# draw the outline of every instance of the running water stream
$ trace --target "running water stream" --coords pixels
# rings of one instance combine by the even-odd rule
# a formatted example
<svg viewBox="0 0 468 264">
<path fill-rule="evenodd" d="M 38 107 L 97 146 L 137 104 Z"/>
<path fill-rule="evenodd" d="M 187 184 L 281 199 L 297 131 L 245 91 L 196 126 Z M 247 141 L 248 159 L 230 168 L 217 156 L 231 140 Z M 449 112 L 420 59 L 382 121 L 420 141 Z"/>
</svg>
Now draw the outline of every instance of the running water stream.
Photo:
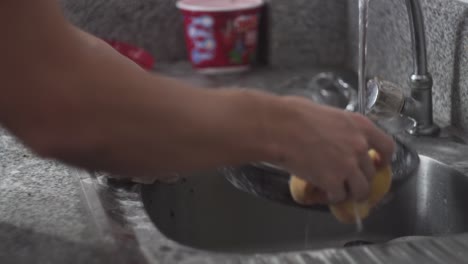
<svg viewBox="0 0 468 264">
<path fill-rule="evenodd" d="M 359 0 L 359 24 L 358 29 L 359 33 L 358 44 L 358 112 L 364 115 L 366 114 L 367 99 L 366 89 L 366 75 L 367 71 L 366 67 L 367 53 L 367 39 L 368 17 L 368 12 L 369 4 L 370 0 Z M 356 228 L 357 233 L 361 233 L 363 230 L 363 226 L 361 218 L 359 217 L 357 205 L 355 202 L 353 206 L 355 216 Z M 304 244 L 307 249 L 309 240 L 309 226 L 311 219 L 311 212 L 307 218 L 306 223 Z"/>
<path fill-rule="evenodd" d="M 358 50 L 358 111 L 365 116 L 366 112 L 367 99 L 366 90 L 366 77 L 367 69 L 366 65 L 367 57 L 367 38 L 368 18 L 368 14 L 369 0 L 359 0 L 359 27 Z"/>
<path fill-rule="evenodd" d="M 366 76 L 367 70 L 366 66 L 367 56 L 367 39 L 368 17 L 368 12 L 369 4 L 370 0 L 359 0 L 359 24 L 358 53 L 358 112 L 364 115 L 366 114 L 367 99 L 366 84 Z M 356 222 L 357 230 L 358 233 L 362 231 L 363 227 L 362 222 L 358 214 L 357 205 L 358 204 L 354 203 L 354 210 Z"/>
</svg>

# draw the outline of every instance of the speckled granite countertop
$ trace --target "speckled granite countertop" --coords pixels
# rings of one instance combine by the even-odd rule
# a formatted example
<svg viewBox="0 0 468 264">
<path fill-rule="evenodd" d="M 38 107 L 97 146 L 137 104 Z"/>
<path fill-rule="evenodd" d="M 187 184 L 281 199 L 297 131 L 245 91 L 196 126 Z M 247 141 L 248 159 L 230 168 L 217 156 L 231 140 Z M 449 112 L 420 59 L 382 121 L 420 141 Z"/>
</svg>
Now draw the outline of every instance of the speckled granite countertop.
<svg viewBox="0 0 468 264">
<path fill-rule="evenodd" d="M 93 238 L 84 209 L 80 201 L 80 191 L 76 178 L 70 176 L 68 168 L 54 161 L 43 160 L 37 157 L 29 151 L 4 129 L 0 129 L 0 263 L 44 263 L 48 261 L 59 263 L 74 255 L 85 262 L 94 258 L 96 254 L 95 249 L 91 246 Z"/>
<path fill-rule="evenodd" d="M 89 216 L 80 196 L 81 192 L 78 179 L 70 174 L 71 169 L 55 161 L 40 159 L 23 146 L 20 142 L 4 129 L 0 128 L 0 263 L 127 263 L 134 256 L 127 254 L 122 256 L 115 253 L 115 249 L 103 245 L 90 222 Z"/>
</svg>

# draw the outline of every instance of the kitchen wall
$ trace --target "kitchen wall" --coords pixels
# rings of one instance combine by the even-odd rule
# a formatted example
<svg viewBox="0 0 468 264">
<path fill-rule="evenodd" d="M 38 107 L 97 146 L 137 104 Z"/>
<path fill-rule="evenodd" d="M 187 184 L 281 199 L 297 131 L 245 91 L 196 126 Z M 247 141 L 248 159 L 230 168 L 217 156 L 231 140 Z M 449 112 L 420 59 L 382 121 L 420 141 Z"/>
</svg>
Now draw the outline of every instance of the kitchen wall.
<svg viewBox="0 0 468 264">
<path fill-rule="evenodd" d="M 268 40 L 269 45 L 265 45 L 267 41 L 262 41 L 263 53 L 267 53 L 272 64 L 286 66 L 299 66 L 332 65 L 343 64 L 347 49 L 347 45 L 345 40 L 347 36 L 346 23 L 347 16 L 346 1 L 340 0 L 269 0 L 266 15 L 269 25 Z M 179 60 L 186 59 L 181 13 L 175 7 L 175 0 L 61 0 L 67 17 L 75 24 L 101 37 L 118 39 L 139 45 L 147 49 L 159 60 Z"/>
<path fill-rule="evenodd" d="M 271 19 L 271 62 L 273 65 L 296 66 L 305 66 L 328 65 L 332 66 L 343 65 L 345 62 L 347 51 L 347 1 L 339 0 L 272 0 L 270 13 Z"/>
<path fill-rule="evenodd" d="M 269 24 L 267 37 L 269 41 L 262 41 L 263 50 L 270 64 L 277 66 L 294 67 L 335 66 L 356 69 L 357 41 L 357 0 L 269 0 L 266 19 Z M 174 61 L 186 59 L 182 28 L 181 15 L 175 7 L 175 0 L 61 0 L 67 17 L 75 24 L 101 37 L 113 38 L 137 44 L 147 49 L 160 61 Z M 421 0 L 424 9 L 428 44 L 429 67 L 434 79 L 434 113 L 437 120 L 445 124 L 451 122 L 468 130 L 468 55 L 467 24 L 464 20 L 468 13 L 468 5 L 455 0 Z M 412 69 L 411 50 L 408 22 L 405 6 L 405 0 L 372 0 L 370 8 L 369 49 L 369 76 L 377 75 L 405 87 Z"/>
<path fill-rule="evenodd" d="M 157 60 L 179 60 L 185 57 L 182 26 L 182 21 L 179 13 L 175 6 L 175 0 L 60 0 L 64 8 L 65 12 L 67 18 L 80 27 L 100 37 L 109 38 L 125 41 L 141 46 L 148 50 L 154 55 Z"/>
<path fill-rule="evenodd" d="M 458 55 L 453 62 L 452 98 L 452 122 L 468 131 L 468 12 L 465 7 L 463 12 L 464 14 L 457 29 L 455 52 Z"/>
</svg>

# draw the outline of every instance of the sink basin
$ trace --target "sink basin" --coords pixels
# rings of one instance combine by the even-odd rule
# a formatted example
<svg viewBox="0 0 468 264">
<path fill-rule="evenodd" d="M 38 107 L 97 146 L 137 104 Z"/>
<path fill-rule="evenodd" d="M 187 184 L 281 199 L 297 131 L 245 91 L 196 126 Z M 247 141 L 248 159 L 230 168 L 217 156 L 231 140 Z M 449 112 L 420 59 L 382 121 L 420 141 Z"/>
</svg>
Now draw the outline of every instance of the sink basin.
<svg viewBox="0 0 468 264">
<path fill-rule="evenodd" d="M 468 178 L 444 164 L 425 156 L 421 156 L 421 163 L 416 173 L 388 197 L 372 214 L 364 223 L 364 231 L 357 234 L 355 226 L 339 224 L 329 212 L 289 207 L 259 198 L 238 190 L 228 183 L 220 171 L 203 172 L 185 176 L 180 183 L 174 185 L 156 184 L 143 187 L 141 192 L 145 208 L 152 221 L 165 236 L 183 245 L 209 251 L 241 253 L 264 253 L 293 251 L 339 247 L 364 243 L 382 243 L 396 238 L 408 236 L 439 236 L 467 232 L 468 228 Z"/>
</svg>

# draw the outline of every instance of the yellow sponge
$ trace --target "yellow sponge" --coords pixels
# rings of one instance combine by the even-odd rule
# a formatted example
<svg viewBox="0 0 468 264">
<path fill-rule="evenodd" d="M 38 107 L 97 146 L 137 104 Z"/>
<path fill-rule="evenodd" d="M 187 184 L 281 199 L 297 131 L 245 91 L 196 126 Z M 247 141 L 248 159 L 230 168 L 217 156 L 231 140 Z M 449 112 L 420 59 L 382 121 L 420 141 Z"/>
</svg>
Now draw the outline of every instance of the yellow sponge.
<svg viewBox="0 0 468 264">
<path fill-rule="evenodd" d="M 373 161 L 377 169 L 376 174 L 372 180 L 370 188 L 370 194 L 367 200 L 363 202 L 357 202 L 349 200 L 337 204 L 329 205 L 329 207 L 334 216 L 340 221 L 344 223 L 355 223 L 356 219 L 354 205 L 356 207 L 359 219 L 364 219 L 368 216 L 370 211 L 385 195 L 390 190 L 392 173 L 390 165 L 385 167 L 380 166 L 381 160 L 379 154 L 374 150 L 370 150 L 369 155 Z M 315 186 L 296 176 L 292 175 L 289 184 L 291 194 L 294 200 L 298 203 L 304 205 L 325 204 L 327 200 L 326 194 Z"/>
</svg>

